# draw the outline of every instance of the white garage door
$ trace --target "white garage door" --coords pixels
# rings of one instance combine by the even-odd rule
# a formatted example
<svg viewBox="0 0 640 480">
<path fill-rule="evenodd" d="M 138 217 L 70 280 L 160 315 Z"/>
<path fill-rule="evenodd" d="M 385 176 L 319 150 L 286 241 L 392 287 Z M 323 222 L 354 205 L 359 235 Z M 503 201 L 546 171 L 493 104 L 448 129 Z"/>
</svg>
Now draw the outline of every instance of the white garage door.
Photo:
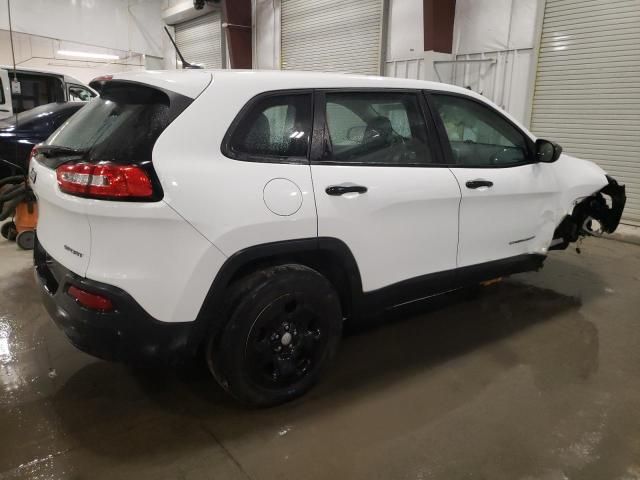
<svg viewBox="0 0 640 480">
<path fill-rule="evenodd" d="M 625 223 L 640 225 L 640 0 L 547 0 L 544 19 L 532 115 L 532 131 L 539 136 L 556 140 L 562 145 L 567 153 L 596 162 L 612 175 L 626 183 L 628 196 L 627 207 L 623 219 Z"/>
<path fill-rule="evenodd" d="M 281 52 L 283 69 L 326 71 L 379 75 L 381 62 L 381 46 L 383 15 L 383 0 L 281 0 Z"/>
<path fill-rule="evenodd" d="M 214 12 L 182 23 L 176 24 L 175 29 L 176 44 L 187 62 L 200 65 L 206 68 L 222 68 L 222 50 L 221 17 L 220 12 Z"/>
</svg>

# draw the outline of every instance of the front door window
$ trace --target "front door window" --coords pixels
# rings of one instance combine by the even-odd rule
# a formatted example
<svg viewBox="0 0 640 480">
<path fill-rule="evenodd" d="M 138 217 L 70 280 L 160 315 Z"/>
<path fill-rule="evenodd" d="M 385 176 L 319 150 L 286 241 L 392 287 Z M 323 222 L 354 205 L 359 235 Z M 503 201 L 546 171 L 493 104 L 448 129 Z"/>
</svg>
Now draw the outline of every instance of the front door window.
<svg viewBox="0 0 640 480">
<path fill-rule="evenodd" d="M 475 101 L 456 96 L 433 94 L 433 98 L 436 109 L 444 125 L 452 151 L 454 163 L 458 165 L 472 167 L 500 167 L 520 165 L 528 162 L 530 158 L 528 144 L 523 134 L 497 113 Z"/>
</svg>

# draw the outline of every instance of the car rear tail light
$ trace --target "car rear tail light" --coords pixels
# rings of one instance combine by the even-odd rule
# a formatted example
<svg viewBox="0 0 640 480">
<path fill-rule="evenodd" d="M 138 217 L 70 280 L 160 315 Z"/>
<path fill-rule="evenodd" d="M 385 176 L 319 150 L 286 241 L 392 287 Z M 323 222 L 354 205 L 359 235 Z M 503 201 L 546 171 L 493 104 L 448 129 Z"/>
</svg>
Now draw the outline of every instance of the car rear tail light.
<svg viewBox="0 0 640 480">
<path fill-rule="evenodd" d="M 120 165 L 107 163 L 97 164 L 83 163 L 66 164 L 59 166 L 56 171 L 58 183 L 61 191 L 73 195 L 95 198 L 110 198 L 115 199 L 138 198 L 150 198 L 153 194 L 153 187 L 149 176 L 142 168 L 132 165 Z"/>
<path fill-rule="evenodd" d="M 93 82 L 100 82 L 109 81 L 113 79 L 113 75 L 103 75 L 97 77 L 90 81 Z"/>
<path fill-rule="evenodd" d="M 104 76 L 99 76 L 95 78 L 89 82 L 89 86 L 95 89 L 99 93 L 106 84 L 108 82 L 112 80 L 114 76 L 110 75 L 102 75 Z"/>
<path fill-rule="evenodd" d="M 99 311 L 106 312 L 112 311 L 114 308 L 111 300 L 103 296 L 89 292 L 74 286 L 70 286 L 67 291 L 67 292 L 77 303 L 86 308 Z"/>
</svg>

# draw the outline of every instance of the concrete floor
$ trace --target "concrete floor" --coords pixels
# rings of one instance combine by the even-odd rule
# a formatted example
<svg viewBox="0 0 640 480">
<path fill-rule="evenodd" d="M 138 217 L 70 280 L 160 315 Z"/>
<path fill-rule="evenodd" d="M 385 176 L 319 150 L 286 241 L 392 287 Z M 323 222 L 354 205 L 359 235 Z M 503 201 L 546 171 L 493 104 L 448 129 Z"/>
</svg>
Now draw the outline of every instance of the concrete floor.
<svg viewBox="0 0 640 480">
<path fill-rule="evenodd" d="M 523 275 L 489 288 L 476 299 L 446 298 L 427 308 L 395 314 L 382 326 L 345 338 L 336 362 L 318 387 L 300 401 L 265 411 L 244 410 L 225 398 L 202 369 L 185 367 L 170 371 L 140 371 L 96 360 L 74 349 L 56 329 L 40 306 L 31 273 L 29 253 L 18 251 L 14 244 L 0 241 L 0 478 L 83 479 L 362 479 L 570 479 L 640 480 L 640 247 L 612 241 L 587 240 L 580 256 L 573 252 L 553 253 L 542 272 Z"/>
</svg>

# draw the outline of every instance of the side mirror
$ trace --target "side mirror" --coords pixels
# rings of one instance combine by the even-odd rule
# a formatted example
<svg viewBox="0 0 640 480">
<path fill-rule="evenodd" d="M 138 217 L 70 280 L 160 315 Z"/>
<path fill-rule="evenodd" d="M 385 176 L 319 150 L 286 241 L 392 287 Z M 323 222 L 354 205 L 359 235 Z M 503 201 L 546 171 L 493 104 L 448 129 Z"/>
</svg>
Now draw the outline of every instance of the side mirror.
<svg viewBox="0 0 640 480">
<path fill-rule="evenodd" d="M 542 139 L 538 139 L 536 142 L 536 161 L 542 163 L 552 163 L 558 160 L 563 150 L 560 145 L 550 141 Z"/>
</svg>

